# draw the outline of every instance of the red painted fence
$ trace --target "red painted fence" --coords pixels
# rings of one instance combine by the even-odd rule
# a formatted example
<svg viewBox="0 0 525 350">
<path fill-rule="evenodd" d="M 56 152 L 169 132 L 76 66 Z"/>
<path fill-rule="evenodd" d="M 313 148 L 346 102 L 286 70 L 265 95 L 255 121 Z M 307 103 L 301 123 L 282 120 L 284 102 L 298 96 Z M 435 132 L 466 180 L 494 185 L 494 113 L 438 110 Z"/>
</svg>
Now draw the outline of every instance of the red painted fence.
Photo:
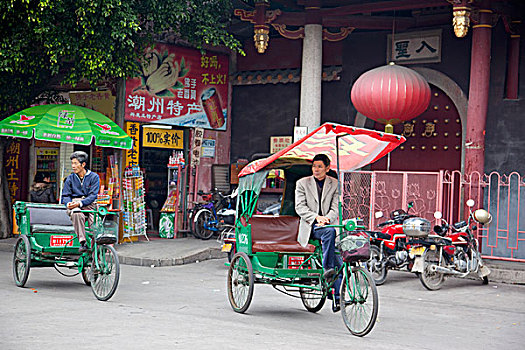
<svg viewBox="0 0 525 350">
<path fill-rule="evenodd" d="M 482 253 L 484 258 L 525 262 L 525 220 L 519 220 L 525 213 L 525 182 L 522 176 L 517 173 L 502 175 L 495 172 L 488 174 L 473 173 L 464 177 L 459 171 L 447 172 L 397 172 L 375 171 L 343 172 L 343 217 L 362 217 L 369 228 L 373 229 L 388 217 L 393 210 L 400 209 L 406 210 L 409 202 L 414 202 L 414 206 L 409 212 L 426 218 L 434 224 L 433 212 L 442 210 L 444 219 L 451 223 L 465 219 L 469 209 L 464 202 L 473 197 L 478 200 L 473 209 L 484 208 L 490 212 L 493 218 L 491 224 L 478 229 L 476 233 L 480 240 Z M 382 211 L 385 217 L 377 220 L 373 214 L 378 211 Z"/>
</svg>

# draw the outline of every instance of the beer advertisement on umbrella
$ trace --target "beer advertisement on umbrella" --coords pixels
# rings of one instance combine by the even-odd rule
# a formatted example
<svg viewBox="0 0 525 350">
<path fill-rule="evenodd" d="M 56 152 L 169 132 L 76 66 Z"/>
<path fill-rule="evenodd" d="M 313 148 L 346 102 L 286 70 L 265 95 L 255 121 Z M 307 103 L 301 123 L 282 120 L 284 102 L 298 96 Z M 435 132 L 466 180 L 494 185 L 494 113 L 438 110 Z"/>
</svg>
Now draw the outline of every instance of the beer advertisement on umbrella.
<svg viewBox="0 0 525 350">
<path fill-rule="evenodd" d="M 218 130 L 226 130 L 228 91 L 228 56 L 209 52 L 163 44 L 156 44 L 146 50 L 139 63 L 136 77 L 128 78 L 126 82 L 126 95 L 125 120 L 180 126 L 195 127 Z"/>
</svg>

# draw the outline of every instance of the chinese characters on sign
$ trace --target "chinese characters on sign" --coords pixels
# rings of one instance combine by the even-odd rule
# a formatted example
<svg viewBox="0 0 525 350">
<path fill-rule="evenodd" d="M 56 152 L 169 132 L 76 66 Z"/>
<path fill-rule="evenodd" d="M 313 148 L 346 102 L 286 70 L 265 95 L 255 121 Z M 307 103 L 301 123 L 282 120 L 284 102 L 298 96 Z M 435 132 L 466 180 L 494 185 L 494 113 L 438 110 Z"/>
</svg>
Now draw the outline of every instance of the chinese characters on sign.
<svg viewBox="0 0 525 350">
<path fill-rule="evenodd" d="M 143 128 L 142 146 L 145 147 L 168 148 L 173 149 L 183 149 L 183 130 L 172 130 L 152 128 Z"/>
<path fill-rule="evenodd" d="M 204 134 L 204 130 L 201 128 L 195 128 L 193 134 L 192 146 L 191 151 L 191 166 L 193 167 L 200 164 L 200 160 L 202 148 L 202 143 Z"/>
<path fill-rule="evenodd" d="M 279 151 L 283 149 L 292 144 L 292 136 L 279 136 L 277 137 L 271 137 L 270 142 L 270 153 L 274 153 Z"/>
<path fill-rule="evenodd" d="M 125 119 L 130 121 L 153 122 L 164 124 L 220 130 L 226 130 L 226 124 L 228 93 L 228 56 L 212 53 L 202 53 L 198 50 L 157 43 L 154 47 L 147 50 L 143 57 L 139 76 L 126 81 Z"/>
<path fill-rule="evenodd" d="M 437 30 L 399 34 L 394 34 L 394 40 L 392 40 L 392 35 L 388 35 L 388 43 L 387 62 L 393 62 L 407 64 L 414 63 L 426 63 L 441 62 L 441 29 Z"/>
<path fill-rule="evenodd" d="M 13 140 L 8 145 L 5 151 L 4 158 L 5 156 L 4 162 L 7 179 L 8 187 L 10 194 L 12 204 L 17 200 L 22 200 L 24 196 L 23 182 L 27 180 L 22 177 L 22 170 L 28 167 L 26 155 L 29 153 L 28 145 L 27 141 Z"/>
<path fill-rule="evenodd" d="M 126 122 L 126 133 L 132 138 L 133 142 L 132 149 L 126 151 L 125 163 L 125 167 L 133 165 L 139 165 L 139 150 L 140 128 L 140 124 L 133 122 Z"/>
</svg>

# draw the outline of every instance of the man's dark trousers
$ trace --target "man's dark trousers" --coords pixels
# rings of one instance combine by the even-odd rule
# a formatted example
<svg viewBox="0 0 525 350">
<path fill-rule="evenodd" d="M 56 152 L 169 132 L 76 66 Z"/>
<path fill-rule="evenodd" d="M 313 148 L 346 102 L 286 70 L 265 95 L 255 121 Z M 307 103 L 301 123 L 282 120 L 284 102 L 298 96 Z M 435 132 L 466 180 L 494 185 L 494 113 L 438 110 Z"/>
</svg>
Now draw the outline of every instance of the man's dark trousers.
<svg viewBox="0 0 525 350">
<path fill-rule="evenodd" d="M 311 236 L 315 239 L 320 240 L 322 244 L 323 260 L 323 267 L 326 272 L 329 269 L 337 269 L 342 265 L 342 261 L 339 255 L 335 251 L 335 240 L 336 232 L 333 227 L 328 227 L 318 226 L 314 224 Z M 342 278 L 340 274 L 334 284 L 334 293 L 337 299 L 339 299 L 340 289 Z"/>
</svg>

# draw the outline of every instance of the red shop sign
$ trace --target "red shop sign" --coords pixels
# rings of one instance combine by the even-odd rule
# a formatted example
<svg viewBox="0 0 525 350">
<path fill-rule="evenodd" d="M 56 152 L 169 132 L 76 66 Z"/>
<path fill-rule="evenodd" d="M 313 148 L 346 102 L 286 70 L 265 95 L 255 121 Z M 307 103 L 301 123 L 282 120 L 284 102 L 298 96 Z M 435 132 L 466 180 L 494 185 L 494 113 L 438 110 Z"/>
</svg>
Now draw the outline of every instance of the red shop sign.
<svg viewBox="0 0 525 350">
<path fill-rule="evenodd" d="M 140 70 L 137 77 L 126 79 L 126 90 L 125 119 L 129 121 L 150 122 L 170 125 L 205 128 L 219 130 L 226 130 L 228 94 L 228 56 L 208 52 L 203 54 L 198 50 L 157 43 L 154 47 L 147 49 L 140 63 Z"/>
</svg>

